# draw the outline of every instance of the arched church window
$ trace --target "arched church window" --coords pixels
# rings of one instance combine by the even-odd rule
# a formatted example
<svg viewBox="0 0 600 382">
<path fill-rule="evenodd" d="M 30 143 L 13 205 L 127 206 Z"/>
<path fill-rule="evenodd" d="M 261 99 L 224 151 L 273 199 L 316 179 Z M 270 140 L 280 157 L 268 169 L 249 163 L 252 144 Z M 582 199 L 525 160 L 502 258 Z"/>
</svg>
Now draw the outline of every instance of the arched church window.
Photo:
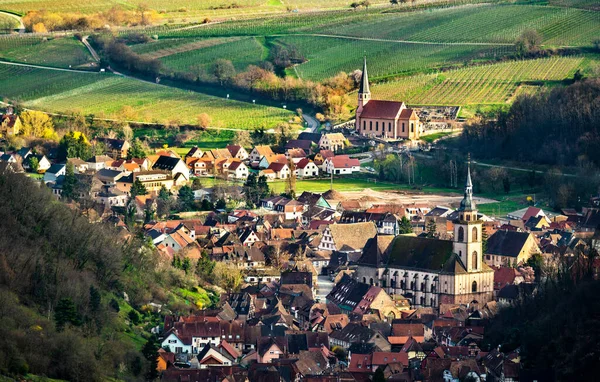
<svg viewBox="0 0 600 382">
<path fill-rule="evenodd" d="M 474 251 L 472 254 L 472 266 L 474 269 L 478 269 L 478 255 L 477 251 Z"/>
<path fill-rule="evenodd" d="M 472 232 L 472 241 L 477 241 L 478 239 L 478 232 L 477 227 L 473 227 Z"/>
<path fill-rule="evenodd" d="M 463 227 L 459 227 L 458 234 L 458 240 L 459 242 L 463 242 L 464 240 L 464 231 Z"/>
<path fill-rule="evenodd" d="M 367 284 L 366 283 L 366 277 L 363 277 L 363 283 Z"/>
<path fill-rule="evenodd" d="M 472 286 L 472 292 L 475 293 L 477 292 L 477 282 L 475 281 L 473 281 Z"/>
<path fill-rule="evenodd" d="M 373 278 L 370 278 L 370 285 L 373 285 L 374 283 Z"/>
</svg>

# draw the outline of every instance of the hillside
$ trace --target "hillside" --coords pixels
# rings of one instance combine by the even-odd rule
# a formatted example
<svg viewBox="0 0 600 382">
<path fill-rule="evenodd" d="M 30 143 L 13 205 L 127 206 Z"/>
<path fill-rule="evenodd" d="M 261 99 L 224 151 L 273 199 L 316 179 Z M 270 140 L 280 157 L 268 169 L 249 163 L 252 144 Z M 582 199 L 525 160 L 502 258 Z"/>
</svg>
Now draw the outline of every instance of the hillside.
<svg viewBox="0 0 600 382">
<path fill-rule="evenodd" d="M 25 176 L 8 172 L 3 165 L 0 174 L 0 217 L 0 229 L 7 234 L 0 235 L 0 317 L 3 323 L 0 327 L 0 375 L 34 374 L 72 381 L 102 381 L 112 378 L 131 381 L 144 380 L 144 374 L 150 369 L 150 363 L 140 351 L 149 337 L 148 329 L 156 325 L 158 317 L 141 307 L 155 296 L 154 301 L 168 300 L 169 293 L 162 287 L 167 284 L 156 277 L 157 264 L 154 252 L 144 247 L 132 236 L 128 241 L 112 227 L 101 224 L 91 224 L 77 211 L 62 203 L 56 202 L 50 192 Z"/>
</svg>

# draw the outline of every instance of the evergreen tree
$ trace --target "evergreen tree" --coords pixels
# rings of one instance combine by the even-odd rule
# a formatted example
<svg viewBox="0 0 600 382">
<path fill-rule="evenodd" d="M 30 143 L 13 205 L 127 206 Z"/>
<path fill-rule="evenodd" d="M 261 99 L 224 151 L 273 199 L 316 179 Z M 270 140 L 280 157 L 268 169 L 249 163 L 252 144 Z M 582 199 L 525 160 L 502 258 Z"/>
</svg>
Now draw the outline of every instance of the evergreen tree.
<svg viewBox="0 0 600 382">
<path fill-rule="evenodd" d="M 260 191 L 258 188 L 258 184 L 256 175 L 254 173 L 250 173 L 247 178 L 245 182 L 243 187 L 243 191 L 247 207 L 252 208 L 258 203 Z"/>
<path fill-rule="evenodd" d="M 178 198 L 181 211 L 190 211 L 194 209 L 195 202 L 195 198 L 193 190 L 188 185 L 181 187 L 178 193 Z"/>
<path fill-rule="evenodd" d="M 210 260 L 209 256 L 204 252 L 201 257 L 198 261 L 196 267 L 196 274 L 204 280 L 210 282 L 213 276 L 213 272 L 216 265 L 215 261 Z"/>
<path fill-rule="evenodd" d="M 267 177 L 263 175 L 258 177 L 257 186 L 259 192 L 257 204 L 261 199 L 268 197 L 270 195 L 271 191 L 267 182 Z"/>
<path fill-rule="evenodd" d="M 139 195 L 144 195 L 148 194 L 148 192 L 146 188 L 139 179 L 136 178 L 133 183 L 131 189 L 130 193 L 132 199 Z"/>
<path fill-rule="evenodd" d="M 145 158 L 147 157 L 147 153 L 144 148 L 140 140 L 136 138 L 137 139 L 134 139 L 130 147 L 127 152 L 127 159 L 140 158 Z"/>
<path fill-rule="evenodd" d="M 217 208 L 215 209 L 225 209 L 226 207 L 226 201 L 222 198 L 220 198 L 217 202 L 215 207 Z"/>
<path fill-rule="evenodd" d="M 509 193 L 511 188 L 510 179 L 508 177 L 504 177 L 506 178 L 503 178 L 503 187 L 506 194 L 508 194 Z"/>
<path fill-rule="evenodd" d="M 71 324 L 77 326 L 81 325 L 81 321 L 75 305 L 70 298 L 63 298 L 59 300 L 59 301 L 55 309 L 54 317 L 57 331 L 62 331 L 66 324 Z"/>
<path fill-rule="evenodd" d="M 101 296 L 99 291 L 92 285 L 89 290 L 90 297 L 89 301 L 89 305 L 90 309 L 92 312 L 96 312 L 100 309 L 101 303 Z"/>
<path fill-rule="evenodd" d="M 152 381 L 158 378 L 158 373 L 157 369 L 158 363 L 158 354 L 159 346 L 157 338 L 153 334 L 147 341 L 144 345 L 142 349 L 142 354 L 150 363 L 148 371 L 146 375 L 147 380 Z"/>
<path fill-rule="evenodd" d="M 30 155 L 28 159 L 28 164 L 31 172 L 37 172 L 39 168 L 39 160 L 34 155 Z"/>
<path fill-rule="evenodd" d="M 403 216 L 400 222 L 399 229 L 399 233 L 401 234 L 405 234 L 412 233 L 413 231 L 412 226 L 410 222 L 406 216 Z"/>
<path fill-rule="evenodd" d="M 487 231 L 485 226 L 483 226 L 482 229 L 482 238 L 481 236 L 482 242 L 482 249 L 484 255 L 487 251 L 487 247 L 488 237 Z"/>
<path fill-rule="evenodd" d="M 77 182 L 77 179 L 75 175 L 74 170 L 73 164 L 68 162 L 66 166 L 66 171 L 63 182 L 62 197 L 69 199 L 75 199 L 75 190 Z"/>
</svg>

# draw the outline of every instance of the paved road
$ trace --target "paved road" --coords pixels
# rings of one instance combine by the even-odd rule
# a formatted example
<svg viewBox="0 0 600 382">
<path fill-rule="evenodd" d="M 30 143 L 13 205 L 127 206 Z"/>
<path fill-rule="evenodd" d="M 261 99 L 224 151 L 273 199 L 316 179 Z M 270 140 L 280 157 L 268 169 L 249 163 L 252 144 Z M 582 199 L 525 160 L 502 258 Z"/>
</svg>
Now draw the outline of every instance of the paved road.
<svg viewBox="0 0 600 382">
<path fill-rule="evenodd" d="M 99 56 L 93 47 L 89 44 L 88 40 L 89 36 L 84 36 L 81 41 L 86 47 L 94 59 L 98 62 L 100 61 L 100 57 Z"/>
<path fill-rule="evenodd" d="M 316 133 L 320 125 L 319 121 L 315 118 L 312 116 L 308 114 L 302 114 L 302 115 L 304 119 L 307 123 L 308 124 L 308 128 L 312 133 Z"/>
<path fill-rule="evenodd" d="M 31 64 L 16 63 L 12 62 L 4 61 L 0 60 L 0 64 L 5 65 L 19 66 L 26 67 L 37 68 L 41 69 L 58 71 L 71 72 L 80 73 L 97 74 L 97 72 L 80 70 L 64 68 L 51 67 Z"/>
<path fill-rule="evenodd" d="M 14 14 L 8 12 L 2 11 L 0 11 L 0 13 L 8 16 L 14 19 L 19 23 L 19 27 L 17 28 L 19 33 L 25 33 L 25 26 L 23 22 L 22 23 L 22 18 Z"/>
<path fill-rule="evenodd" d="M 323 303 L 326 301 L 326 297 L 330 292 L 333 288 L 334 285 L 332 281 L 330 281 L 329 276 L 324 276 L 320 275 L 319 277 L 318 275 L 318 290 L 316 296 L 319 300 L 319 302 Z"/>
</svg>

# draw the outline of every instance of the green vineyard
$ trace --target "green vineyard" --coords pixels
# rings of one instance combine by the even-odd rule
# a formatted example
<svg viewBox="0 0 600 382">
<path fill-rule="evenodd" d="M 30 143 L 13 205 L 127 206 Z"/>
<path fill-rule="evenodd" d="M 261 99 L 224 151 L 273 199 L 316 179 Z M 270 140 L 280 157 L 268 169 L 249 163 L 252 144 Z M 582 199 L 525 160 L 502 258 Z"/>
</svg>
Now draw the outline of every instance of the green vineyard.
<svg viewBox="0 0 600 382">
<path fill-rule="evenodd" d="M 181 90 L 113 75 L 108 73 L 79 73 L 22 67 L 0 64 L 0 82 L 7 85 L 0 88 L 0 97 L 21 100 L 25 106 L 50 112 L 64 113 L 79 112 L 108 118 L 123 119 L 123 112 L 126 108 L 131 110 L 125 119 L 138 121 L 163 123 L 174 121 L 184 124 L 196 124 L 197 116 L 202 113 L 207 113 L 212 119 L 212 124 L 217 127 L 241 129 L 251 129 L 264 126 L 269 128 L 291 119 L 292 113 L 283 109 L 218 98 L 193 92 Z"/>
</svg>

